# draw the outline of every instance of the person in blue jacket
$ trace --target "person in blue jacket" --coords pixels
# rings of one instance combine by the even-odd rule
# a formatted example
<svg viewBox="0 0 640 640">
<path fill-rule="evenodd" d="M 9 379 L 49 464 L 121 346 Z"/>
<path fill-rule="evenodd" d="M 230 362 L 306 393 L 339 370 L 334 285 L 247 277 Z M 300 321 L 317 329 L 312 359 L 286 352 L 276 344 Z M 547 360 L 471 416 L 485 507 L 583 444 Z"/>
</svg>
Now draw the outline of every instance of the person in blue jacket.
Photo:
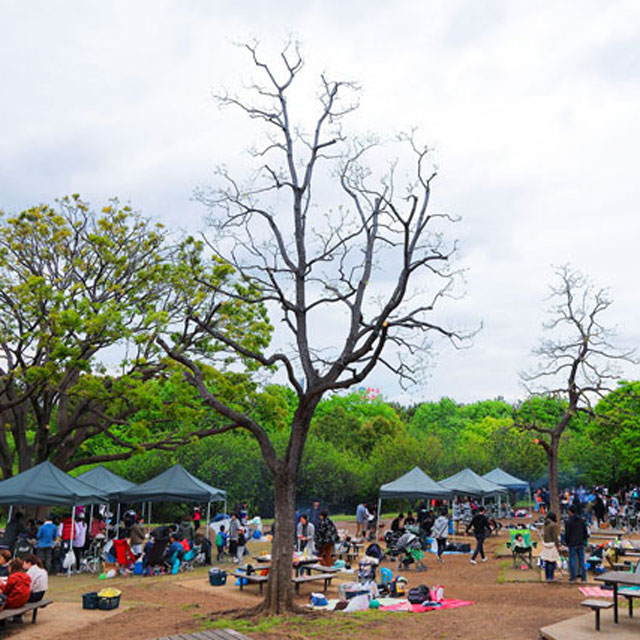
<svg viewBox="0 0 640 640">
<path fill-rule="evenodd" d="M 51 572 L 53 548 L 57 533 L 57 527 L 52 521 L 50 516 L 47 516 L 43 524 L 38 528 L 37 535 L 37 554 L 43 562 L 44 566 L 48 573 Z"/>
</svg>

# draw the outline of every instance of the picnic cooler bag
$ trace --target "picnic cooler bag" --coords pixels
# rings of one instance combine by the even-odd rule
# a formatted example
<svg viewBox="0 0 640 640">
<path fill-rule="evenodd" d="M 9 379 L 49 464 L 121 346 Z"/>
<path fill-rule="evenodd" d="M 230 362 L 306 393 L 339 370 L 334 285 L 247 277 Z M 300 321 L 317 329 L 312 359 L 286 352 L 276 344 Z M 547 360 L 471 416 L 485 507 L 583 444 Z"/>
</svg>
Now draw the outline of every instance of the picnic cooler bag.
<svg viewBox="0 0 640 640">
<path fill-rule="evenodd" d="M 215 586 L 221 586 L 226 584 L 227 576 L 226 571 L 218 568 L 211 568 L 209 571 L 209 579 L 210 585 Z"/>
</svg>

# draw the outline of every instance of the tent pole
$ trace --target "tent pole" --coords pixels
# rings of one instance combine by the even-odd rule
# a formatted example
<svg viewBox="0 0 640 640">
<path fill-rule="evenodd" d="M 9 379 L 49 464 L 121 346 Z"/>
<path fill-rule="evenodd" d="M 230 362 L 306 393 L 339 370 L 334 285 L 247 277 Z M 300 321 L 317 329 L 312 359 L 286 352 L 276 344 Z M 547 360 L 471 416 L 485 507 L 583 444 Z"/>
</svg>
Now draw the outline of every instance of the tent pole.
<svg viewBox="0 0 640 640">
<path fill-rule="evenodd" d="M 7 523 L 11 522 L 13 511 L 13 506 L 12 503 L 9 507 L 8 518 Z"/>
<path fill-rule="evenodd" d="M 227 512 L 227 498 L 225 493 L 224 503 L 223 507 L 224 509 L 224 513 L 226 516 Z"/>
<path fill-rule="evenodd" d="M 379 495 L 377 507 L 377 519 L 378 529 L 379 531 L 379 524 L 381 523 L 381 519 L 382 513 L 381 514 L 382 497 L 383 496 Z M 377 530 L 376 532 L 376 540 L 378 536 L 378 532 Z"/>
<path fill-rule="evenodd" d="M 73 544 L 75 537 L 75 503 L 72 507 L 72 520 L 70 532 L 69 549 L 73 554 Z M 70 577 L 71 571 L 72 563 L 70 563 L 68 569 L 67 576 Z"/>
<path fill-rule="evenodd" d="M 151 512 L 152 514 L 151 507 L 151 502 L 148 502 L 148 506 L 149 524 L 149 529 L 151 529 Z"/>
<path fill-rule="evenodd" d="M 92 503 L 90 506 L 90 510 L 89 527 L 88 529 L 89 537 L 91 536 L 92 525 L 93 519 L 93 512 L 94 506 Z"/>
<path fill-rule="evenodd" d="M 117 507 L 117 513 L 116 532 L 116 539 L 119 539 L 120 516 L 120 502 L 118 502 Z"/>
<path fill-rule="evenodd" d="M 206 535 L 208 536 L 210 520 L 210 512 L 211 502 L 210 500 L 207 504 L 207 522 L 206 529 L 207 533 Z"/>
</svg>

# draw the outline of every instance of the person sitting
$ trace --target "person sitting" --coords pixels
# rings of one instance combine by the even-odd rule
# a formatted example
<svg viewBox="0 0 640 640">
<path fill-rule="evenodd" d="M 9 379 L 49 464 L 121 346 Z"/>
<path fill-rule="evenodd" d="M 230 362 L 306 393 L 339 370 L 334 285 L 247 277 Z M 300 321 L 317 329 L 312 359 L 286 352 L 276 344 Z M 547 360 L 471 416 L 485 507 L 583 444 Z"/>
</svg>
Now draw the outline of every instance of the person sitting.
<svg viewBox="0 0 640 640">
<path fill-rule="evenodd" d="M 177 573 L 179 568 L 180 562 L 185 552 L 184 548 L 179 539 L 179 534 L 176 533 L 172 533 L 169 539 L 170 543 L 165 553 L 165 561 L 170 567 L 172 573 Z"/>
<path fill-rule="evenodd" d="M 5 609 L 14 609 L 23 607 L 28 601 L 31 594 L 31 579 L 24 570 L 23 561 L 18 558 L 14 558 L 9 564 L 9 576 L 5 584 L 0 584 L 0 593 L 5 596 L 5 601 L 0 608 Z"/>
<path fill-rule="evenodd" d="M 34 554 L 29 554 L 23 558 L 23 564 L 27 574 L 31 580 L 31 592 L 28 602 L 37 602 L 42 600 L 48 588 L 48 574 L 43 565 L 42 561 Z"/>
<path fill-rule="evenodd" d="M 141 556 L 143 549 L 143 545 L 145 541 L 145 535 L 141 525 L 143 521 L 142 517 L 136 517 L 135 521 L 130 529 L 130 542 L 133 553 L 137 556 Z"/>
<path fill-rule="evenodd" d="M 0 577 L 7 577 L 9 574 L 9 564 L 12 557 L 11 552 L 7 549 L 2 549 L 0 552 Z"/>
<path fill-rule="evenodd" d="M 404 521 L 404 526 L 414 525 L 416 521 L 411 512 L 412 511 L 408 511 Z"/>
<path fill-rule="evenodd" d="M 397 517 L 392 521 L 391 526 L 391 531 L 396 532 L 394 533 L 400 532 L 402 528 L 402 524 L 401 522 L 404 517 L 404 513 L 399 513 Z"/>
</svg>

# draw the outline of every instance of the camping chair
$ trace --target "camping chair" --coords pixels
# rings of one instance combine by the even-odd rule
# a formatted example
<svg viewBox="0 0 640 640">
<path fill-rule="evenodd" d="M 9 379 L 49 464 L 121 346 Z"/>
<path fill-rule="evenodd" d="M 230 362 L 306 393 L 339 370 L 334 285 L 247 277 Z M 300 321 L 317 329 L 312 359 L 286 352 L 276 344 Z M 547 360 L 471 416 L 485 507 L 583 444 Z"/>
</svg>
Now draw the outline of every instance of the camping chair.
<svg viewBox="0 0 640 640">
<path fill-rule="evenodd" d="M 118 569 L 121 573 L 127 573 L 135 562 L 136 558 L 131 549 L 127 540 L 125 539 L 117 539 L 113 541 L 113 549 L 115 552 L 116 561 Z"/>
<path fill-rule="evenodd" d="M 518 562 L 525 565 L 529 568 L 533 569 L 533 548 L 537 546 L 537 542 L 531 540 L 531 532 L 527 529 L 510 529 L 510 540 L 507 544 L 507 548 L 511 549 L 513 561 L 513 567 L 515 568 Z"/>
</svg>

